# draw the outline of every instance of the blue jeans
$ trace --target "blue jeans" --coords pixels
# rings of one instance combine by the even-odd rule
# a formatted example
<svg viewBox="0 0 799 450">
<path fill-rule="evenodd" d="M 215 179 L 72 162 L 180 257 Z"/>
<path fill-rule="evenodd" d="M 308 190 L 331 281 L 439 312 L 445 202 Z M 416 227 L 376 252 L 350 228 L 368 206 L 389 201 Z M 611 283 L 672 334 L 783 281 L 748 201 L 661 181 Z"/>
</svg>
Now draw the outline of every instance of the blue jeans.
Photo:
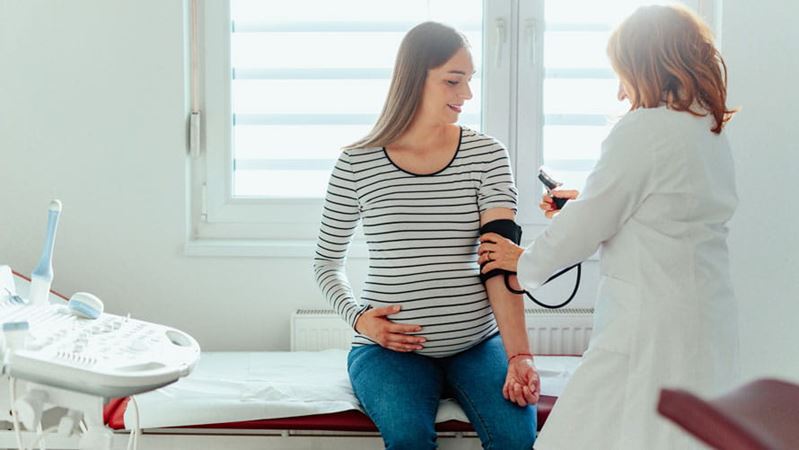
<svg viewBox="0 0 799 450">
<path fill-rule="evenodd" d="M 436 448 L 435 418 L 442 394 L 452 394 L 462 407 L 480 438 L 484 449 L 514 450 L 519 449 L 531 450 L 535 440 L 537 419 L 535 406 L 520 407 L 503 398 L 502 391 L 507 369 L 506 355 L 499 335 L 494 335 L 477 346 L 447 358 L 432 358 L 414 353 L 395 352 L 376 345 L 368 345 L 352 348 L 348 358 L 348 371 L 355 394 L 364 409 L 380 431 L 387 449 L 396 450 L 408 449 L 419 450 Z"/>
</svg>

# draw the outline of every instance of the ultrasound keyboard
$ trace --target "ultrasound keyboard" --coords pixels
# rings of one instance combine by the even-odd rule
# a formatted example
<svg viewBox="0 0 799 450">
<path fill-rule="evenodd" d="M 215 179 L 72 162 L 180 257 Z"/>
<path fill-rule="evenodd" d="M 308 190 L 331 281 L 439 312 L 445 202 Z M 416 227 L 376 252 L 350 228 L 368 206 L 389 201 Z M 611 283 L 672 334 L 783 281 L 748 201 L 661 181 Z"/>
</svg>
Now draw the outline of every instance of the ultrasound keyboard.
<svg viewBox="0 0 799 450">
<path fill-rule="evenodd" d="M 183 332 L 165 326 L 104 313 L 96 320 L 77 317 L 61 305 L 16 305 L 6 301 L 0 304 L 0 322 L 4 323 L 25 321 L 30 325 L 25 345 L 8 353 L 5 358 L 4 370 L 9 376 L 75 391 L 106 397 L 121 397 L 151 390 L 171 383 L 188 374 L 198 359 L 200 352 L 199 346 L 193 338 Z"/>
<path fill-rule="evenodd" d="M 190 335 L 171 327 L 106 313 L 101 314 L 97 319 L 84 318 L 71 313 L 65 304 L 29 305 L 19 300 L 26 298 L 22 284 L 20 296 L 15 298 L 9 293 L 0 293 L 0 324 L 26 324 L 27 331 L 22 343 L 14 347 L 4 342 L 3 372 L 13 377 L 46 385 L 103 397 L 121 397 L 148 391 L 171 383 L 189 374 L 200 357 L 200 346 Z M 7 340 L 10 333 L 4 332 Z"/>
</svg>

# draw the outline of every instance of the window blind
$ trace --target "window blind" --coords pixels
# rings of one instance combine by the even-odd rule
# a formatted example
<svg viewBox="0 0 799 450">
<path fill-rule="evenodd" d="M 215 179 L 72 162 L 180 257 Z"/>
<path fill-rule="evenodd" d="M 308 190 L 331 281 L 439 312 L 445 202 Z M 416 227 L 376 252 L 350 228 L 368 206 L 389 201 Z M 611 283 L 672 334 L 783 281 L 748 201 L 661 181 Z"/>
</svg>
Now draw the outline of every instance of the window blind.
<svg viewBox="0 0 799 450">
<path fill-rule="evenodd" d="M 322 198 L 331 170 L 341 148 L 367 134 L 382 108 L 388 89 L 395 57 L 402 38 L 409 29 L 423 21 L 434 20 L 446 23 L 465 33 L 469 39 L 477 73 L 472 80 L 473 99 L 466 104 L 460 122 L 477 130 L 481 130 L 482 1 L 478 0 L 405 0 L 401 1 L 341 0 L 334 2 L 323 0 L 297 0 L 290 2 L 268 2 L 252 0 L 231 0 L 231 76 L 233 197 L 242 198 Z"/>
</svg>

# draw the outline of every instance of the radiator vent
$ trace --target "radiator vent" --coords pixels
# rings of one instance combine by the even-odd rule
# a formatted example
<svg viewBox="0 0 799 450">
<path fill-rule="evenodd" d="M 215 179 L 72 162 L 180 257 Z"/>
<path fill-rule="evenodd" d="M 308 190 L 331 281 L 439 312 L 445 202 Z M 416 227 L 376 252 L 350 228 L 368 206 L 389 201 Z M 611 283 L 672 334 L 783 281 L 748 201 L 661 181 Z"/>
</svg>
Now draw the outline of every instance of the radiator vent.
<svg viewBox="0 0 799 450">
<path fill-rule="evenodd" d="M 541 308 L 525 310 L 525 315 L 528 337 L 533 353 L 537 354 L 560 355 L 581 355 L 587 348 L 591 335 L 593 323 L 593 309 L 582 308 L 547 309 Z"/>
<path fill-rule="evenodd" d="M 333 315 L 338 317 L 332 309 L 319 308 L 315 309 L 297 309 L 294 314 L 296 316 L 322 316 Z"/>
<path fill-rule="evenodd" d="M 591 335 L 594 310 L 590 308 L 541 309 L 525 309 L 525 319 L 527 323 L 527 335 L 534 353 L 542 355 L 582 355 L 588 345 Z M 291 351 L 309 351 L 324 350 L 332 348 L 349 349 L 352 342 L 353 330 L 331 309 L 317 308 L 297 309 L 291 316 Z"/>
<path fill-rule="evenodd" d="M 533 352 L 537 354 L 582 354 L 587 347 L 591 334 L 593 309 L 585 308 L 567 308 L 558 310 L 540 309 L 527 309 L 525 312 L 528 334 Z M 350 349 L 353 331 L 332 309 L 298 309 L 291 316 L 291 351 L 315 351 L 335 348 L 340 349 Z"/>
<path fill-rule="evenodd" d="M 291 351 L 315 351 L 335 348 L 342 349 L 350 349 L 354 331 L 333 309 L 298 309 L 292 314 L 290 327 L 291 331 Z"/>
<path fill-rule="evenodd" d="M 586 315 L 584 314 L 592 315 L 595 309 L 591 308 L 567 308 L 555 309 L 535 308 L 533 309 L 525 309 L 525 313 L 529 316 L 530 315 L 542 315 L 546 316 L 557 315 Z"/>
</svg>

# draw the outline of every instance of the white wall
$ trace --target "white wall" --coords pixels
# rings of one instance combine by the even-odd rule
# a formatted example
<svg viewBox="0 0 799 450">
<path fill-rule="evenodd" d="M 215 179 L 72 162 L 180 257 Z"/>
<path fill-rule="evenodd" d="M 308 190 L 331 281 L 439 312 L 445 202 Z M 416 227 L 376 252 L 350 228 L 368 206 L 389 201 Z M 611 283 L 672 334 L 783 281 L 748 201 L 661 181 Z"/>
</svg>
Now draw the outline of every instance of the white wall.
<svg viewBox="0 0 799 450">
<path fill-rule="evenodd" d="M 737 0 L 725 2 L 723 10 L 723 52 L 728 63 L 730 104 L 742 106 L 742 110 L 730 123 L 728 131 L 735 153 L 740 206 L 731 225 L 731 247 L 732 271 L 739 300 L 744 375 L 748 378 L 771 374 L 799 379 L 799 240 L 799 132 L 799 26 L 799 4 L 793 0 L 768 0 L 756 2 Z"/>
<path fill-rule="evenodd" d="M 289 312 L 300 306 L 324 306 L 312 278 L 309 259 L 191 258 L 182 254 L 186 231 L 186 105 L 183 1 L 153 0 L 125 1 L 95 0 L 0 0 L 0 263 L 9 263 L 22 273 L 30 273 L 41 251 L 48 200 L 59 197 L 65 205 L 56 245 L 54 288 L 68 294 L 78 290 L 90 290 L 105 300 L 108 311 L 171 324 L 196 336 L 205 349 L 287 349 Z M 797 98 L 791 86 L 799 78 L 796 23 L 799 8 L 789 0 L 766 0 L 753 5 L 742 0 L 725 3 L 723 18 L 724 51 L 729 62 L 731 103 L 745 106 L 730 128 L 739 168 L 741 206 L 735 219 L 731 241 L 734 273 L 741 304 L 745 375 L 772 374 L 799 378 L 799 359 L 794 342 L 799 341 L 799 327 L 793 326 L 799 314 L 795 225 L 799 212 L 790 188 L 796 185 Z M 351 261 L 352 283 L 362 282 L 365 260 Z M 595 264 L 589 264 L 583 302 L 595 285 Z"/>
<path fill-rule="evenodd" d="M 2 154 L 0 200 L 0 259 L 29 274 L 41 250 L 47 202 L 52 198 L 61 198 L 64 208 L 54 256 L 55 276 L 54 288 L 66 293 L 88 289 L 107 301 L 107 310 L 170 324 L 193 333 L 206 348 L 287 348 L 287 318 L 299 298 L 313 299 L 309 260 L 192 259 L 181 256 L 185 235 L 186 174 L 185 139 L 184 5 L 182 1 L 126 1 L 86 0 L 65 2 L 45 0 L 0 2 L 0 62 L 0 150 Z"/>
</svg>

